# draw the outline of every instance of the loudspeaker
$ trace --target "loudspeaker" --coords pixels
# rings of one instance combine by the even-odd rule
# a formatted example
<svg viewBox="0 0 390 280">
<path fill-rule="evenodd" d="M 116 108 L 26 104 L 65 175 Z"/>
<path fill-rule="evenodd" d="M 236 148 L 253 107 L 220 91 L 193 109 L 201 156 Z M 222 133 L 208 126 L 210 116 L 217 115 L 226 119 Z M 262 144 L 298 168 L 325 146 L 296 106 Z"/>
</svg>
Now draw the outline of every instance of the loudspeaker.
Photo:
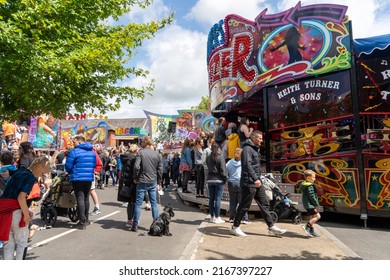
<svg viewBox="0 0 390 280">
<path fill-rule="evenodd" d="M 175 133 L 176 131 L 176 122 L 172 122 L 170 121 L 168 125 L 168 133 Z"/>
</svg>

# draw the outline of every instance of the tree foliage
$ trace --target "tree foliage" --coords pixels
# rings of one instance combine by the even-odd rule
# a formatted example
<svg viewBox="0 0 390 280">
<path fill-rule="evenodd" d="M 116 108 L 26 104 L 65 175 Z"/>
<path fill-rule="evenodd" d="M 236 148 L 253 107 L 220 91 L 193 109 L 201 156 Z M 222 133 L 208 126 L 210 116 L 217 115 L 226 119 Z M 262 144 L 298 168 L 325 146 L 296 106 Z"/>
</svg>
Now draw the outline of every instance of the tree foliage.
<svg viewBox="0 0 390 280">
<path fill-rule="evenodd" d="M 144 8 L 150 4 L 149 0 L 8 0 L 0 0 L 0 119 L 16 120 L 22 112 L 26 115 L 52 114 L 56 117 L 64 116 L 72 107 L 79 112 L 92 111 L 96 110 L 103 114 L 110 110 L 117 110 L 121 101 L 126 100 L 131 104 L 135 98 L 142 98 L 147 94 L 151 94 L 154 88 L 154 80 L 149 78 L 146 70 L 129 66 L 130 62 L 145 39 L 152 39 L 157 32 L 172 22 L 172 15 L 162 19 L 145 23 L 135 23 L 111 25 L 106 23 L 113 19 L 117 20 L 137 6 Z M 137 88 L 119 85 L 125 78 L 144 77 L 149 79 L 149 83 L 143 87 Z"/>
<path fill-rule="evenodd" d="M 191 108 L 193 109 L 200 110 L 210 110 L 210 97 L 208 96 L 202 96 L 201 101 L 198 105 L 199 106 L 195 106 Z"/>
</svg>

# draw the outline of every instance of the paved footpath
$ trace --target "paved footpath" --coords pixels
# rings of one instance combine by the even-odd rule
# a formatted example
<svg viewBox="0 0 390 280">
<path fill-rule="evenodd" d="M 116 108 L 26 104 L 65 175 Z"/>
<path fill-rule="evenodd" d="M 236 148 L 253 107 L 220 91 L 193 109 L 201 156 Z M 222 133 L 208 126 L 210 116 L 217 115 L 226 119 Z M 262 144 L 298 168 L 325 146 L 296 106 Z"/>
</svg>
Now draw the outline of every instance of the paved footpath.
<svg viewBox="0 0 390 280">
<path fill-rule="evenodd" d="M 249 236 L 243 237 L 238 237 L 231 235 L 230 231 L 231 223 L 217 224 L 209 223 L 207 218 L 200 226 L 198 232 L 194 235 L 193 239 L 187 248 L 187 252 L 183 253 L 182 259 L 203 260 L 233 260 L 238 259 L 259 260 L 263 259 L 276 260 L 346 260 L 361 259 L 361 257 L 354 252 L 326 230 L 320 226 L 316 226 L 317 232 L 321 237 L 317 238 L 313 238 L 306 236 L 301 226 L 287 222 L 278 222 L 277 225 L 281 228 L 287 229 L 287 232 L 281 237 L 270 235 L 266 225 L 261 219 L 255 219 L 250 225 L 241 225 L 241 229 Z"/>
</svg>

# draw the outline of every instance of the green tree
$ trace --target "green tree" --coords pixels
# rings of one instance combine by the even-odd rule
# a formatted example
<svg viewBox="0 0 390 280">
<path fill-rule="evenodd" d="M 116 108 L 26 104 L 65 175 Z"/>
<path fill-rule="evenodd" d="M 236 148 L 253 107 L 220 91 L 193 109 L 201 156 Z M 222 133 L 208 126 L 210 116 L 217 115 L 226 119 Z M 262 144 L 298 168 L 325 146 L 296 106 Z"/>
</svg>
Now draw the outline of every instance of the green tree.
<svg viewBox="0 0 390 280">
<path fill-rule="evenodd" d="M 0 1 L 0 119 L 16 120 L 22 112 L 26 115 L 52 114 L 56 117 L 64 116 L 72 107 L 78 112 L 92 111 L 96 110 L 103 114 L 110 110 L 118 110 L 121 101 L 126 100 L 131 104 L 135 98 L 142 98 L 147 94 L 152 94 L 154 87 L 154 80 L 148 77 L 148 71 L 130 66 L 130 62 L 145 39 L 152 39 L 157 32 L 172 22 L 173 14 L 162 19 L 145 23 L 135 23 L 111 25 L 106 23 L 112 19 L 116 21 L 137 6 L 144 8 L 151 4 L 150 0 L 20 0 Z M 140 88 L 119 85 L 122 80 L 134 77 L 147 77 L 150 83 Z"/>
<path fill-rule="evenodd" d="M 210 108 L 210 97 L 208 96 L 202 96 L 201 101 L 198 106 L 194 106 L 190 109 L 197 110 L 209 110 Z"/>
</svg>

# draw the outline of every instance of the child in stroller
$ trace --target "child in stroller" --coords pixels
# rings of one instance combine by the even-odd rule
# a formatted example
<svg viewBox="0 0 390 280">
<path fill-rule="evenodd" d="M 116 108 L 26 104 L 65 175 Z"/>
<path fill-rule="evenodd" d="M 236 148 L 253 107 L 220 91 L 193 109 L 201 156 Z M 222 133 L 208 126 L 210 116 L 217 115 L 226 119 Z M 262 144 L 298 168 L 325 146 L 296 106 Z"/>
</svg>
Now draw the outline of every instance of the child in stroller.
<svg viewBox="0 0 390 280">
<path fill-rule="evenodd" d="M 291 195 L 289 193 L 283 194 L 280 189 L 277 185 L 275 179 L 271 173 L 266 174 L 261 176 L 262 183 L 266 190 L 267 195 L 270 202 L 270 213 L 275 223 L 278 219 L 291 219 L 294 224 L 300 224 L 302 221 L 302 215 L 300 211 L 296 207 L 297 203 L 290 200 Z"/>
<path fill-rule="evenodd" d="M 52 183 L 43 196 L 40 210 L 41 218 L 45 223 L 47 225 L 53 226 L 57 221 L 57 215 L 68 216 L 72 222 L 77 222 L 78 218 L 76 208 L 76 200 L 75 196 L 73 192 L 73 188 L 68 180 L 68 175 L 64 172 L 58 172 L 56 177 L 52 179 Z"/>
</svg>

